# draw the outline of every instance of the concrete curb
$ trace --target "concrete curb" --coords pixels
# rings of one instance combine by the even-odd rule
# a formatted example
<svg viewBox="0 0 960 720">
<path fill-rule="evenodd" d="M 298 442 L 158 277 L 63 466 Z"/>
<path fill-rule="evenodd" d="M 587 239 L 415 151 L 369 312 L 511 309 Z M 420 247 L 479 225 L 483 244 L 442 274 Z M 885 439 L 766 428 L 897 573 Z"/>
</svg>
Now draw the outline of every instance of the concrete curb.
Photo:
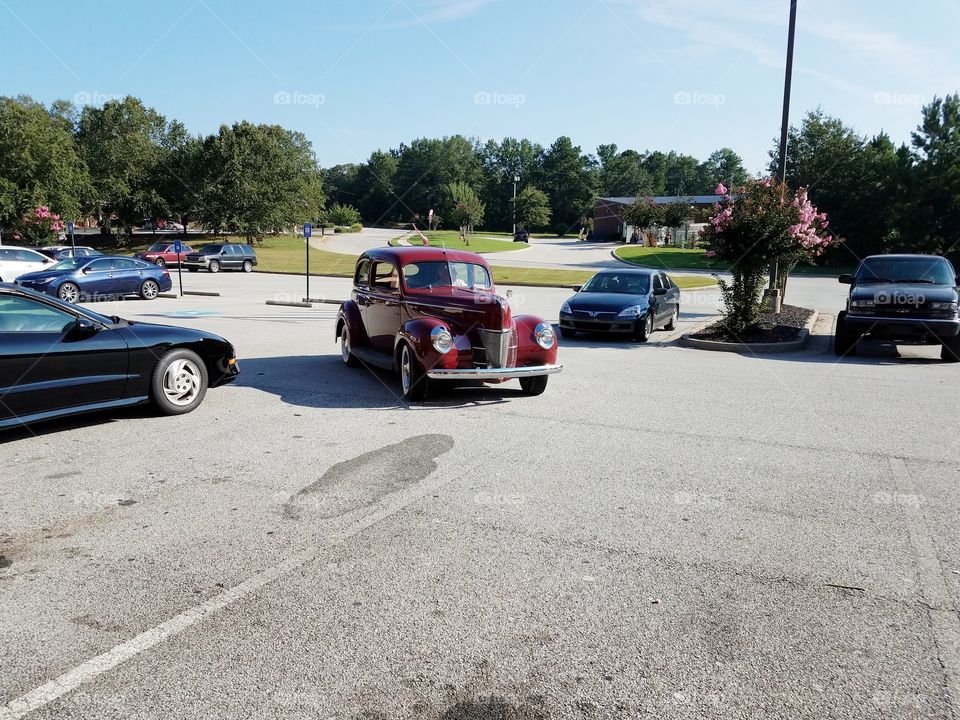
<svg viewBox="0 0 960 720">
<path fill-rule="evenodd" d="M 179 295 L 172 293 L 162 293 L 158 294 L 159 299 L 160 298 L 171 299 L 178 299 Z"/>
<path fill-rule="evenodd" d="M 285 301 L 271 300 L 267 300 L 265 305 L 281 306 L 305 308 L 313 308 L 312 304 L 308 302 Z"/>
<path fill-rule="evenodd" d="M 328 304 L 342 305 L 346 300 L 341 300 L 318 298 L 303 298 L 301 302 L 305 303 Z"/>
<path fill-rule="evenodd" d="M 691 338 L 689 333 L 680 336 L 680 344 L 691 348 L 712 351 L 757 354 L 770 354 L 794 352 L 804 349 L 812 336 L 812 330 L 819 317 L 819 313 L 815 311 L 800 332 L 800 337 L 792 341 L 773 343 L 732 343 Z"/>
<path fill-rule="evenodd" d="M 199 291 L 184 291 L 182 295 L 204 296 L 209 297 L 221 297 L 221 292 Z"/>
</svg>

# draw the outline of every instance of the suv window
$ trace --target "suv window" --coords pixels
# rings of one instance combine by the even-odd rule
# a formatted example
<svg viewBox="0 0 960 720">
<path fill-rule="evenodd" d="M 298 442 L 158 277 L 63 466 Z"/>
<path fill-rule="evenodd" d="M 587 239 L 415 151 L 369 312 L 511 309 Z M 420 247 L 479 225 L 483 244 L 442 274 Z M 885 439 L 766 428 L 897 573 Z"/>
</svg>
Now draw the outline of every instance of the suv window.
<svg viewBox="0 0 960 720">
<path fill-rule="evenodd" d="M 246 245 L 241 246 L 241 254 L 248 256 L 255 256 L 255 252 L 252 246 Z"/>
<path fill-rule="evenodd" d="M 0 295 L 0 332 L 30 332 L 39 333 L 64 332 L 77 320 L 74 316 L 45 304 L 26 298 L 15 296 Z"/>
<path fill-rule="evenodd" d="M 21 262 L 36 263 L 41 263 L 46 258 L 40 254 L 29 250 L 22 249 L 14 251 L 14 259 Z"/>
<path fill-rule="evenodd" d="M 360 260 L 357 266 L 354 279 L 355 286 L 367 286 L 369 281 L 370 260 L 365 258 Z"/>
<path fill-rule="evenodd" d="M 373 267 L 373 286 L 380 289 L 392 292 L 397 292 L 399 288 L 399 277 L 396 269 L 390 262 L 376 262 Z"/>
<path fill-rule="evenodd" d="M 11 261 L 15 260 L 15 251 L 11 249 L 5 248 L 0 248 L 0 261 Z"/>
</svg>

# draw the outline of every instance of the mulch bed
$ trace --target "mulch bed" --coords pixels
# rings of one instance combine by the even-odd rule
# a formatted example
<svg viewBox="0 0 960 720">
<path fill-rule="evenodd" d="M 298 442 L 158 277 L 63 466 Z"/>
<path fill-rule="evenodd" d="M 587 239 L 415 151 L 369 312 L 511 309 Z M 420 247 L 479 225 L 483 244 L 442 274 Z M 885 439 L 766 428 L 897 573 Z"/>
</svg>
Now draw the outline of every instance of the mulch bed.
<svg viewBox="0 0 960 720">
<path fill-rule="evenodd" d="M 771 343 L 788 342 L 800 338 L 801 331 L 814 313 L 811 309 L 787 305 L 783 305 L 781 314 L 776 316 L 770 313 L 763 314 L 758 324 L 735 336 L 728 333 L 720 321 L 690 336 L 696 339 L 723 342 L 756 343 Z"/>
</svg>

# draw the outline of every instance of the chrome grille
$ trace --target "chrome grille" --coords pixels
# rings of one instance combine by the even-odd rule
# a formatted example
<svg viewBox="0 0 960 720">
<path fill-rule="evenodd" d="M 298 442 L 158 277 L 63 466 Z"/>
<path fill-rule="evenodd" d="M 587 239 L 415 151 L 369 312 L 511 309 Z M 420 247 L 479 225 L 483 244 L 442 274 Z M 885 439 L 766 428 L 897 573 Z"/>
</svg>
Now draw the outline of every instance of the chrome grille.
<svg viewBox="0 0 960 720">
<path fill-rule="evenodd" d="M 515 342 L 512 342 L 512 331 L 508 329 L 503 331 L 481 330 L 477 331 L 481 341 L 487 366 L 493 368 L 500 368 L 509 367 L 510 353 L 512 345 L 515 353 Z"/>
</svg>

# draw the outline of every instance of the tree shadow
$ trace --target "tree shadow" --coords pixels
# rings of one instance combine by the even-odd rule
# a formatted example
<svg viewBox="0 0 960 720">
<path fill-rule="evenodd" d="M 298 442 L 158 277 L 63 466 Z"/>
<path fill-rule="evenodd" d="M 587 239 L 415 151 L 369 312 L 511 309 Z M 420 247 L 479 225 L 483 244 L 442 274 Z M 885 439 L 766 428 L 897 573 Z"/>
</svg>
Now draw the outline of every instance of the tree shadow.
<svg viewBox="0 0 960 720">
<path fill-rule="evenodd" d="M 841 357 L 833 354 L 833 336 L 817 335 L 812 338 L 806 349 L 800 352 L 786 353 L 773 353 L 753 354 L 746 352 L 740 354 L 756 359 L 763 359 L 803 363 L 834 365 L 894 366 L 907 365 L 930 366 L 954 364 L 943 360 L 939 356 L 933 357 L 904 356 L 895 344 L 877 340 L 862 340 L 858 343 L 856 354 Z M 936 346 L 904 346 L 904 351 L 911 347 L 922 348 L 927 347 L 929 352 L 937 351 Z"/>
</svg>

